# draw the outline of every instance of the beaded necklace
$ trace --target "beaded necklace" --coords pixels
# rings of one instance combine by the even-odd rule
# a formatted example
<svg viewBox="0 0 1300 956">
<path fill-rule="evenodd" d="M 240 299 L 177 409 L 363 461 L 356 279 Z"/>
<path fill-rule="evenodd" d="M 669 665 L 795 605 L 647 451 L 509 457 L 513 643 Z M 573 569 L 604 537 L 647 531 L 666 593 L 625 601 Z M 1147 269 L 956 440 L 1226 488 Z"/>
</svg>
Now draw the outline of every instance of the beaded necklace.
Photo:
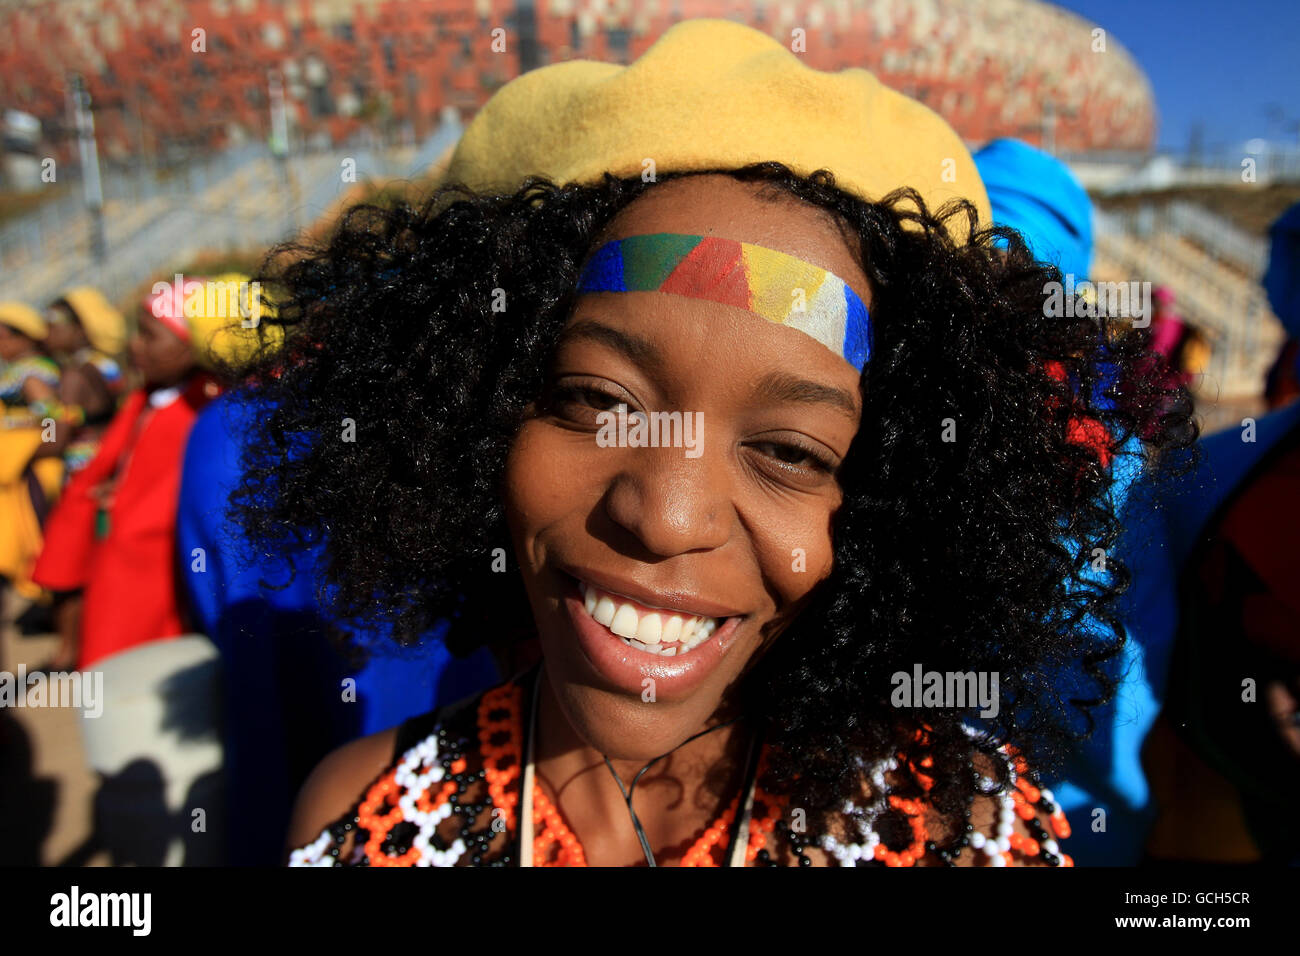
<svg viewBox="0 0 1300 956">
<path fill-rule="evenodd" d="M 712 853 L 715 846 L 720 848 L 739 811 L 741 817 L 735 827 L 735 834 L 747 833 L 749 838 L 742 844 L 735 840 L 727 864 L 740 867 L 753 860 L 782 811 L 779 802 L 766 798 L 768 814 L 756 822 L 751 814 L 756 795 L 756 781 L 764 769 L 760 739 L 756 737 L 744 772 L 743 803 L 739 794 L 683 856 L 681 866 L 715 866 Z M 532 832 L 534 823 L 533 810 L 534 804 L 542 824 L 542 831 L 532 845 L 521 843 L 521 866 L 534 866 L 534 860 L 544 860 L 553 842 L 559 846 L 558 857 L 554 862 L 540 865 L 585 866 L 586 862 L 580 844 L 535 781 L 534 754 L 537 709 L 540 696 L 541 668 L 536 671 L 531 701 L 522 787 L 525 798 L 521 815 L 523 832 Z M 633 819 L 649 860 L 653 864 L 654 859 L 633 812 Z M 619 779 L 620 789 L 631 811 L 631 795 Z"/>
<path fill-rule="evenodd" d="M 574 833 L 534 779 L 529 781 L 535 818 L 530 854 L 521 852 L 520 796 L 526 763 L 521 757 L 523 685 L 512 681 L 484 693 L 472 710 L 481 766 L 475 771 L 469 766 L 470 732 L 457 733 L 455 718 L 444 720 L 374 782 L 350 812 L 324 829 L 314 842 L 291 852 L 290 865 L 299 866 L 506 866 L 522 864 L 529 855 L 534 866 L 586 866 L 585 854 Z M 1051 866 L 1073 865 L 1038 819 L 1035 807 L 1047 812 L 1055 838 L 1069 837 L 1069 825 L 1048 791 L 1031 783 L 1024 759 L 1010 746 L 1001 747 L 1012 786 L 998 796 L 1000 812 L 994 833 L 975 832 L 968 818 L 952 841 L 941 847 L 931 840 L 924 822 L 925 802 L 888 793 L 886 774 L 899 768 L 897 758 L 862 766 L 875 796 L 867 806 L 844 805 L 845 816 L 857 829 L 857 838 L 841 841 L 828 834 L 816 840 L 786 820 L 787 799 L 752 785 L 754 811 L 739 829 L 746 841 L 729 854 L 735 864 L 778 866 L 766 847 L 778 831 L 802 867 L 813 865 L 806 849 L 815 845 L 843 865 L 913 866 L 926 856 L 951 866 L 966 846 L 983 856 L 987 865 L 1006 866 L 1017 857 L 1039 857 Z M 681 866 L 718 866 L 741 803 L 740 793 L 684 854 Z M 900 849 L 892 849 L 876 830 L 876 823 L 889 814 L 906 819 L 911 841 Z M 928 791 L 931 757 L 910 768 Z M 768 751 L 761 750 L 753 780 L 761 779 Z M 440 832 L 453 817 L 460 829 L 454 837 Z M 341 852 L 350 835 L 356 837 L 349 860 Z M 1030 836 L 1014 832 L 1015 818 L 1023 820 Z M 481 785 L 486 793 L 478 800 L 469 794 Z"/>
</svg>

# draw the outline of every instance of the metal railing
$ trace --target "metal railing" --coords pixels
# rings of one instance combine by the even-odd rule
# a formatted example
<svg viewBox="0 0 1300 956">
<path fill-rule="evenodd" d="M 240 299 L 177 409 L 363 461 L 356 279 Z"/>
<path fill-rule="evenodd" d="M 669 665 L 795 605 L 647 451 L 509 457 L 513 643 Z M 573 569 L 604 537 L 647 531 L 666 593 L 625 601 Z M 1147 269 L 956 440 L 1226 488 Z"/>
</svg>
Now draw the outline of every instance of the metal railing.
<svg viewBox="0 0 1300 956">
<path fill-rule="evenodd" d="M 1094 215 L 1096 254 L 1095 274 L 1111 273 L 1171 288 L 1178 311 L 1207 336 L 1211 347 L 1210 364 L 1199 387 L 1205 391 L 1226 399 L 1256 396 L 1261 392 L 1264 376 L 1285 337 L 1280 323 L 1272 313 L 1261 286 L 1217 261 L 1212 246 L 1202 243 L 1195 231 L 1211 221 L 1181 212 L 1171 217 L 1152 207 L 1144 207 L 1122 214 L 1097 210 Z M 1243 247 L 1232 247 L 1233 255 L 1243 255 Z M 1208 251 L 1187 245 L 1190 238 Z"/>
<path fill-rule="evenodd" d="M 0 230 L 0 298 L 17 298 L 40 306 L 73 285 L 92 284 L 114 300 L 204 252 L 224 252 L 265 248 L 288 238 L 323 215 L 356 182 L 413 178 L 425 173 L 435 158 L 461 136 L 459 122 L 446 122 L 421 144 L 387 147 L 358 142 L 354 147 L 292 155 L 281 169 L 262 144 L 233 150 L 167 177 L 106 171 L 104 221 L 108 244 L 107 257 L 99 263 L 89 254 L 90 216 L 78 194 L 66 196 Z M 346 160 L 355 177 L 344 177 Z"/>
</svg>

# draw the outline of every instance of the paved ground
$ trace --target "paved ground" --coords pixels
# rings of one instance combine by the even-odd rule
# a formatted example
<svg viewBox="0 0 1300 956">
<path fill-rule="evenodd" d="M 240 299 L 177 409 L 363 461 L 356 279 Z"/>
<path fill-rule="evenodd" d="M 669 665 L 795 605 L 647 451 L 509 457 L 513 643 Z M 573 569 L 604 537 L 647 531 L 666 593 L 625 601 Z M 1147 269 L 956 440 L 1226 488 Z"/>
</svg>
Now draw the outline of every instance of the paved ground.
<svg viewBox="0 0 1300 956">
<path fill-rule="evenodd" d="M 98 780 L 87 767 L 79 729 L 79 712 L 68 708 L 6 708 L 0 711 L 0 835 L 0 864 L 56 865 L 74 854 L 91 832 L 92 803 Z M 53 635 L 39 638 L 20 637 L 8 621 L 13 618 L 7 613 L 0 631 L 0 670 L 14 673 L 19 665 L 36 666 L 53 655 L 57 641 Z M 100 866 L 108 861 L 103 853 L 83 858 L 80 853 L 76 862 Z"/>
</svg>

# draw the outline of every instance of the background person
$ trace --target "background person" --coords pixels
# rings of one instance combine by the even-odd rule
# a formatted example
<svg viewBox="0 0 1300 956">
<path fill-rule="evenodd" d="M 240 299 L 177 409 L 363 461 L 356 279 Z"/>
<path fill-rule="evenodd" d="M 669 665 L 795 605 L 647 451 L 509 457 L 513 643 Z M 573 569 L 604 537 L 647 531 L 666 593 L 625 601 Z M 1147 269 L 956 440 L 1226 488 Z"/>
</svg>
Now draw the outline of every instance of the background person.
<svg viewBox="0 0 1300 956">
<path fill-rule="evenodd" d="M 60 368 L 43 350 L 50 328 L 35 309 L 21 302 L 0 302 L 0 495 L 0 576 L 22 597 L 37 603 L 42 597 L 41 588 L 31 581 L 32 566 L 42 547 L 42 525 L 59 492 L 63 468 L 57 457 L 41 455 L 49 436 L 40 413 L 40 404 L 57 398 L 60 379 Z"/>
<path fill-rule="evenodd" d="M 130 345 L 132 361 L 145 383 L 130 394 L 108 428 L 96 457 L 73 477 L 49 522 L 45 545 L 34 572 L 34 580 L 77 606 L 59 611 L 62 620 L 70 623 L 52 667 L 88 668 L 102 658 L 138 644 L 185 634 L 176 578 L 175 520 L 184 445 L 198 411 L 219 394 L 220 386 L 209 369 L 247 345 L 248 331 L 239 328 L 240 315 L 209 314 L 206 284 L 193 282 L 146 297 L 140 309 L 138 330 Z M 222 275 L 206 282 L 238 282 L 243 277 Z"/>
</svg>

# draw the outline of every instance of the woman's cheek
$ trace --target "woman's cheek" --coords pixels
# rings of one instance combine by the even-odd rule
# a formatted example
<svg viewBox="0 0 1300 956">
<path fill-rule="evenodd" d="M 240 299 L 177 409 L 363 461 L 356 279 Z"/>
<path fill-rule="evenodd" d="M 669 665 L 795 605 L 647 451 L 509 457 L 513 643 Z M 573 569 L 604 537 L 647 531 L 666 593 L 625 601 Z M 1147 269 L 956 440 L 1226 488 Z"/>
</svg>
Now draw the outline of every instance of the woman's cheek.
<svg viewBox="0 0 1300 956">
<path fill-rule="evenodd" d="M 521 427 L 508 453 L 504 472 L 505 502 L 509 523 L 517 539 L 526 539 L 539 524 L 544 524 L 550 473 L 543 441 L 539 437 L 537 423 L 527 422 Z"/>
<path fill-rule="evenodd" d="M 527 539 L 540 530 L 550 526 L 580 506 L 585 486 L 583 482 L 575 481 L 575 476 L 591 477 L 593 472 L 589 466 L 590 450 L 570 432 L 533 420 L 525 423 L 518 433 L 507 456 L 504 473 L 505 497 L 508 518 L 517 536 Z"/>
<path fill-rule="evenodd" d="M 810 503 L 808 508 L 783 510 L 780 515 L 755 526 L 762 529 L 763 537 L 758 543 L 761 563 L 766 577 L 773 583 L 783 604 L 793 603 L 805 597 L 815 585 L 829 574 L 833 563 L 833 552 L 831 538 L 831 511 L 823 504 Z"/>
</svg>

